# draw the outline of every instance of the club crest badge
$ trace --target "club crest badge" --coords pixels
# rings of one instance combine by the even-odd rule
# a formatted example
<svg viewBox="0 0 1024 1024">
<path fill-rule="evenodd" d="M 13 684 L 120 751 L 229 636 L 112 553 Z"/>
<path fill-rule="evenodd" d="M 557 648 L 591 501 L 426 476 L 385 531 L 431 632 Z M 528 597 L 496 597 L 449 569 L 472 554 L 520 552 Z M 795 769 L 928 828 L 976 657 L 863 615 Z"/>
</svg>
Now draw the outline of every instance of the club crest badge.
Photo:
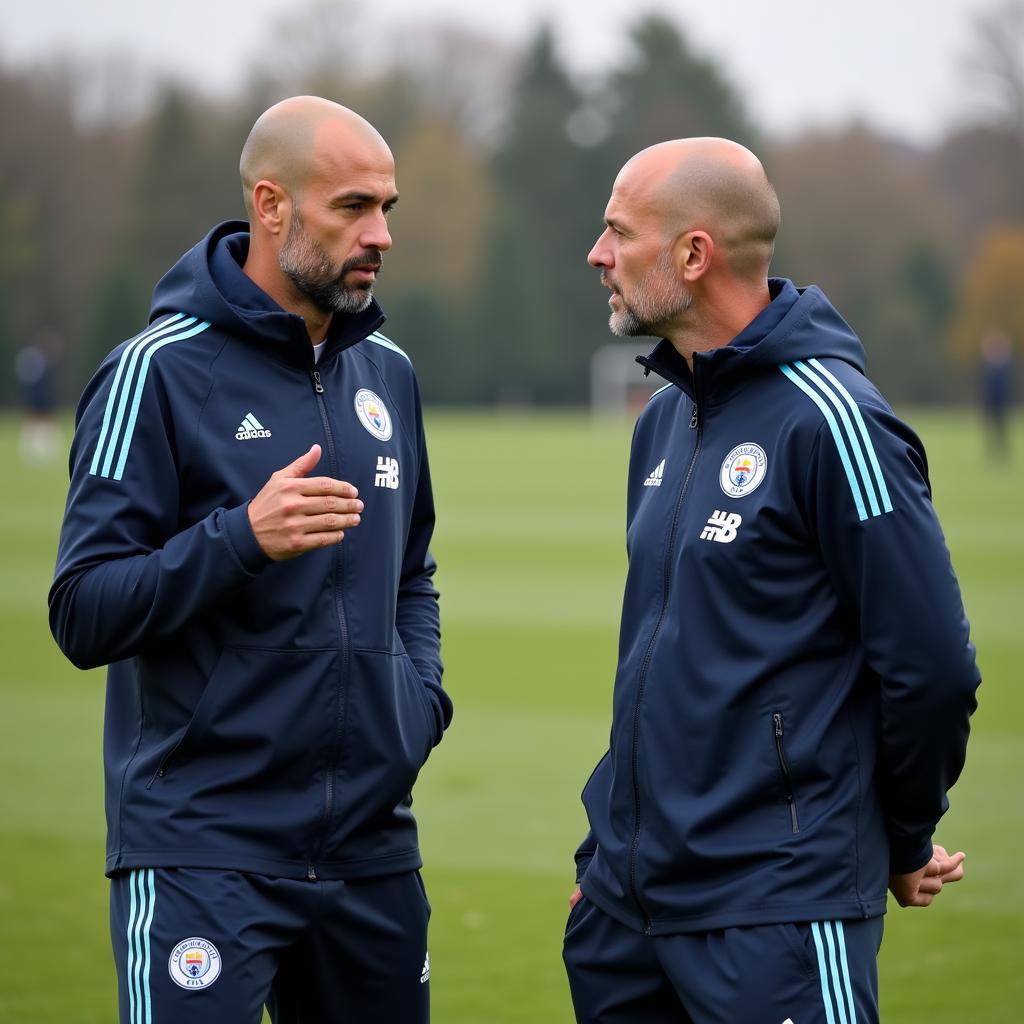
<svg viewBox="0 0 1024 1024">
<path fill-rule="evenodd" d="M 180 942 L 174 947 L 168 962 L 168 968 L 171 978 L 178 986 L 190 990 L 196 990 L 208 987 L 214 983 L 219 976 L 222 964 L 219 952 L 212 943 L 202 937 L 190 937 Z"/>
<path fill-rule="evenodd" d="M 722 464 L 720 472 L 720 484 L 723 491 L 728 497 L 737 498 L 742 497 L 754 491 L 764 479 L 767 471 L 767 458 L 765 452 L 759 445 L 752 443 L 744 443 L 731 450 Z"/>
<path fill-rule="evenodd" d="M 367 389 L 360 389 L 355 394 L 354 405 L 357 416 L 364 427 L 370 434 L 382 441 L 388 441 L 392 435 L 392 425 L 390 416 L 380 398 L 373 392 Z"/>
</svg>

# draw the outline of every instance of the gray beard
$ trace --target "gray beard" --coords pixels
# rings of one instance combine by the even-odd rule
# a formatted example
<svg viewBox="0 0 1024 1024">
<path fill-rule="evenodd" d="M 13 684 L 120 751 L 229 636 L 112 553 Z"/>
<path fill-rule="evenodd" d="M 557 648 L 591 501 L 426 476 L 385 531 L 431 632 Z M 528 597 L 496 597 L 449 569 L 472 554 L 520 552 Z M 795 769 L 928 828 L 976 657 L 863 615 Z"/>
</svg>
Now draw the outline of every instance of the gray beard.
<svg viewBox="0 0 1024 1024">
<path fill-rule="evenodd" d="M 670 254 L 666 251 L 644 275 L 638 284 L 632 304 L 627 306 L 623 297 L 623 309 L 610 313 L 609 328 L 618 337 L 661 336 L 661 327 L 668 321 L 687 311 L 693 303 L 693 295 L 680 287 L 674 280 Z"/>
<path fill-rule="evenodd" d="M 304 232 L 300 218 L 296 217 L 278 259 L 280 269 L 289 278 L 296 290 L 322 312 L 350 314 L 363 312 L 373 300 L 372 284 L 360 287 L 348 287 L 342 281 L 348 269 L 343 264 L 340 272 L 327 253 Z"/>
<path fill-rule="evenodd" d="M 621 310 L 612 312 L 609 318 L 609 327 L 613 334 L 620 337 L 651 336 L 662 336 L 661 328 L 667 321 L 680 315 L 689 309 L 693 301 L 693 295 L 687 291 L 673 297 L 671 302 L 661 301 L 656 303 L 647 296 L 641 294 L 634 307 L 624 305 Z"/>
</svg>

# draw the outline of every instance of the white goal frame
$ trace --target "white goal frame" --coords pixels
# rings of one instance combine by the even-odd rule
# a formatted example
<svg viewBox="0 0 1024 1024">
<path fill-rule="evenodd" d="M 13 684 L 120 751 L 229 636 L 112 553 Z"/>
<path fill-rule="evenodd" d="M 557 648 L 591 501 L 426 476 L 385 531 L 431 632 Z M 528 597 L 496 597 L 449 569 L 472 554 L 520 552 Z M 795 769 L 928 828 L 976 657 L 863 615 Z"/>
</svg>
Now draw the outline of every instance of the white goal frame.
<svg viewBox="0 0 1024 1024">
<path fill-rule="evenodd" d="M 657 374 L 644 375 L 644 369 L 634 361 L 638 355 L 649 355 L 655 344 L 653 339 L 642 342 L 622 341 L 603 345 L 594 352 L 590 364 L 590 401 L 592 414 L 596 417 L 635 417 L 653 393 L 664 386 L 667 382 Z"/>
</svg>

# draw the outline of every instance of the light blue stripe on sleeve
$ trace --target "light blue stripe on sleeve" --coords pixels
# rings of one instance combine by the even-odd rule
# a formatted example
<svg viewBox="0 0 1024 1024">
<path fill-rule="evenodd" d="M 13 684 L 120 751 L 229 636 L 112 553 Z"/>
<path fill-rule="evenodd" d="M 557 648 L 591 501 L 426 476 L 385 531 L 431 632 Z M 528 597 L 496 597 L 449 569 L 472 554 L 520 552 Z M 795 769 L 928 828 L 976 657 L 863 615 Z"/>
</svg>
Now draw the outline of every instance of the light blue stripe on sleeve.
<svg viewBox="0 0 1024 1024">
<path fill-rule="evenodd" d="M 828 385 L 804 361 L 796 361 L 794 365 L 802 372 L 807 379 L 813 382 L 834 407 L 843 425 L 861 475 L 864 489 L 871 507 L 872 516 L 877 516 L 881 513 L 870 474 L 856 432 L 843 404 Z"/>
<path fill-rule="evenodd" d="M 211 325 L 204 321 L 183 332 L 161 339 L 148 347 L 142 360 L 133 396 L 131 409 L 125 430 L 119 459 L 112 479 L 121 480 L 133 436 L 146 379 L 153 354 L 166 345 L 192 337 L 206 330 Z M 105 474 L 110 455 L 104 467 Z"/>
<path fill-rule="evenodd" d="M 780 370 L 818 406 L 830 428 L 852 492 L 859 519 L 864 522 L 868 517 L 860 487 L 839 426 L 829 407 L 817 392 L 789 365 L 780 365 Z"/>
<path fill-rule="evenodd" d="M 850 1016 L 850 1024 L 857 1024 L 857 1019 L 854 996 L 850 978 L 843 926 L 842 921 L 837 921 L 835 925 L 838 938 L 844 987 Z"/>
<path fill-rule="evenodd" d="M 97 475 L 101 456 L 110 425 L 110 420 L 117 402 L 117 394 L 126 365 L 136 349 L 152 337 L 157 337 L 173 328 L 175 324 L 183 318 L 184 314 L 179 313 L 166 320 L 147 329 L 126 346 L 121 355 L 110 390 L 99 437 L 94 454 L 90 470 L 91 475 Z"/>
<path fill-rule="evenodd" d="M 891 512 L 893 509 L 881 469 L 874 448 L 858 405 L 842 384 L 816 359 L 811 358 L 810 363 L 814 366 L 834 384 L 849 406 L 862 436 L 866 450 L 874 471 L 883 506 L 885 512 Z"/>
<path fill-rule="evenodd" d="M 410 358 L 405 352 L 389 339 L 375 331 L 369 335 L 367 339 L 368 340 L 383 347 L 387 348 L 403 356 L 406 360 L 411 362 Z"/>
<path fill-rule="evenodd" d="M 814 921 L 811 926 L 817 953 L 820 983 L 827 1024 L 835 1024 L 835 1020 L 832 1003 L 828 985 L 828 976 L 826 967 L 824 949 L 818 924 Z"/>
<path fill-rule="evenodd" d="M 195 322 L 195 318 L 188 318 L 170 328 L 158 331 L 133 346 L 133 350 L 127 364 L 127 370 L 110 436 L 106 454 L 99 475 L 105 477 L 109 477 L 112 462 L 116 448 L 129 398 L 129 394 L 141 352 L 150 342 L 173 329 Z"/>
</svg>

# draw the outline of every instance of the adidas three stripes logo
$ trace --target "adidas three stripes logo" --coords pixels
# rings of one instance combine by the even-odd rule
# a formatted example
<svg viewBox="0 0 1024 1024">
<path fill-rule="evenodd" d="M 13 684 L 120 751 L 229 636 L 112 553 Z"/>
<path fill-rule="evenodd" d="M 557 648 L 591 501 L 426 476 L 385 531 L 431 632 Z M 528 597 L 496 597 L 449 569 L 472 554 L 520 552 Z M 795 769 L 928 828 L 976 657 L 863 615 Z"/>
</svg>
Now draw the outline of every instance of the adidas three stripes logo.
<svg viewBox="0 0 1024 1024">
<path fill-rule="evenodd" d="M 150 934 L 156 900 L 153 869 L 131 870 L 128 879 L 130 890 L 130 901 L 127 930 L 127 946 L 126 977 L 128 996 L 130 1024 L 152 1024 L 152 1003 L 150 979 L 151 971 L 151 951 Z"/>
<path fill-rule="evenodd" d="M 825 922 L 812 922 L 811 927 L 817 957 L 820 983 L 827 1024 L 857 1024 L 856 1004 L 851 980 L 842 921 Z"/>
<path fill-rule="evenodd" d="M 90 474 L 117 480 L 122 478 L 138 417 L 142 396 L 153 355 L 164 346 L 190 338 L 203 332 L 211 325 L 179 312 L 156 323 L 125 346 L 118 363 L 109 394 L 100 433 L 90 468 Z"/>
<path fill-rule="evenodd" d="M 894 511 L 879 462 L 858 405 L 840 381 L 815 358 L 806 361 L 800 360 L 779 367 L 782 373 L 814 402 L 822 413 L 829 427 L 844 469 L 860 521 Z"/>
</svg>

